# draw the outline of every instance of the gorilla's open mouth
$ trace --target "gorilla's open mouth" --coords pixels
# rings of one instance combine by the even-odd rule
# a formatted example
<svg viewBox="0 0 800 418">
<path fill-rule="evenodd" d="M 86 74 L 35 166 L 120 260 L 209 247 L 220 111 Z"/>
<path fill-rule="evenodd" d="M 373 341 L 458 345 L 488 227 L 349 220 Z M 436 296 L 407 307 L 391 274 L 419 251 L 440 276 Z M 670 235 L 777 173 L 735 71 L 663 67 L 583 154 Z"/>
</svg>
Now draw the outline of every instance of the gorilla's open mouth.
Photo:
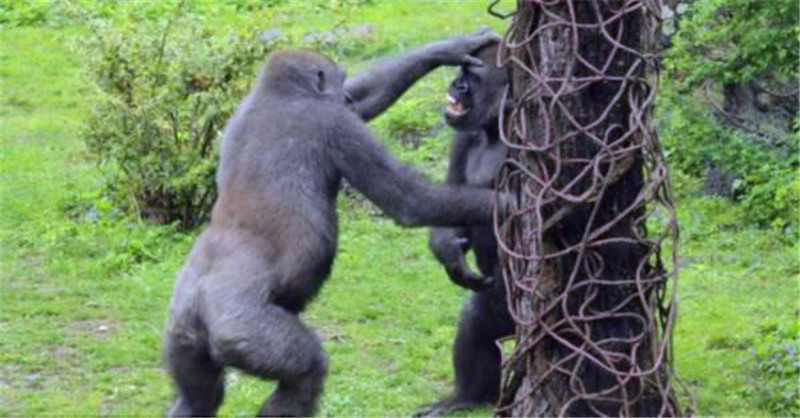
<svg viewBox="0 0 800 418">
<path fill-rule="evenodd" d="M 469 109 L 464 107 L 459 101 L 448 94 L 447 96 L 448 104 L 446 111 L 449 114 L 453 116 L 461 116 L 468 112 Z"/>
</svg>

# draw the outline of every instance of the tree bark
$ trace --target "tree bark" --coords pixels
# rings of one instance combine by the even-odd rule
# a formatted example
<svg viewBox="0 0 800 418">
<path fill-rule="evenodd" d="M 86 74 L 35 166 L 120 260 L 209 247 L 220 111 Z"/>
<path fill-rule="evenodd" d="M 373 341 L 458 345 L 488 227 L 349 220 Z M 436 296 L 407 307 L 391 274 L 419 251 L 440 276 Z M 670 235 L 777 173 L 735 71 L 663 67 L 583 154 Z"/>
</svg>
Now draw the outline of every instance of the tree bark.
<svg viewBox="0 0 800 418">
<path fill-rule="evenodd" d="M 680 414 L 668 383 L 671 371 L 659 328 L 660 298 L 667 275 L 657 256 L 659 243 L 646 242 L 645 203 L 652 190 L 644 186 L 649 165 L 645 164 L 642 125 L 646 125 L 650 115 L 641 115 L 638 98 L 651 97 L 647 79 L 648 58 L 642 59 L 642 49 L 655 48 L 646 41 L 648 4 L 635 0 L 588 0 L 520 1 L 508 39 L 511 64 L 511 92 L 516 108 L 504 130 L 511 144 L 510 164 L 501 174 L 522 215 L 508 219 L 499 237 L 516 255 L 502 254 L 512 310 L 517 321 L 517 347 L 504 372 L 504 390 L 512 390 L 511 380 L 522 381 L 514 393 L 503 393 L 512 405 L 498 411 L 499 415 L 528 416 L 659 416 Z"/>
</svg>

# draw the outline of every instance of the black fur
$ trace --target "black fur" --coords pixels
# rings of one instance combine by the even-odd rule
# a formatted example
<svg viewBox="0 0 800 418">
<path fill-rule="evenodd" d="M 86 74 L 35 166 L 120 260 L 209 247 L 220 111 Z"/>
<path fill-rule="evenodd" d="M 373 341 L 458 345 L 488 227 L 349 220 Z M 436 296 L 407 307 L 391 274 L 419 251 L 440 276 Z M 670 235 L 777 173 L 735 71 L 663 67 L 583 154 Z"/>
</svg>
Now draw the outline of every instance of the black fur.
<svg viewBox="0 0 800 418">
<path fill-rule="evenodd" d="M 369 83 L 382 77 L 362 78 L 346 98 L 344 72 L 333 62 L 312 52 L 273 53 L 259 80 L 229 122 L 223 137 L 217 181 L 219 196 L 214 206 L 210 227 L 199 236 L 176 281 L 165 336 L 165 360 L 180 395 L 169 413 L 173 416 L 213 416 L 224 398 L 224 367 L 231 366 L 261 378 L 279 381 L 277 389 L 261 406 L 260 416 L 308 416 L 314 414 L 327 370 L 327 360 L 317 336 L 299 320 L 297 314 L 314 297 L 331 271 L 337 244 L 337 218 L 335 201 L 342 177 L 403 226 L 489 224 L 491 217 L 492 192 L 486 188 L 448 185 L 435 187 L 396 161 L 370 133 L 359 116 L 377 115 L 403 92 L 392 86 L 370 92 Z M 376 105 L 363 102 L 368 97 L 390 97 Z M 403 77 L 421 76 L 424 72 Z"/>
<path fill-rule="evenodd" d="M 481 67 L 464 66 L 449 90 L 449 104 L 445 119 L 456 131 L 448 168 L 447 183 L 453 185 L 491 186 L 507 154 L 507 148 L 499 138 L 498 123 L 502 94 L 508 82 L 507 71 L 495 65 L 496 46 L 490 45 L 475 54 L 486 64 Z M 501 354 L 495 343 L 495 339 L 512 334 L 514 330 L 514 323 L 507 310 L 503 280 L 494 280 L 492 287 L 486 291 L 471 294 L 462 313 L 453 349 L 453 362 L 455 370 L 455 389 L 449 396 L 418 411 L 417 416 L 435 416 L 497 402 L 499 394 Z M 431 230 L 429 244 L 432 251 L 455 283 L 479 280 L 482 276 L 471 271 L 465 260 L 465 253 L 471 249 L 475 254 L 480 273 L 486 277 L 500 277 L 501 272 L 497 254 L 497 244 L 491 226 L 471 226 L 455 228 L 435 228 Z"/>
</svg>

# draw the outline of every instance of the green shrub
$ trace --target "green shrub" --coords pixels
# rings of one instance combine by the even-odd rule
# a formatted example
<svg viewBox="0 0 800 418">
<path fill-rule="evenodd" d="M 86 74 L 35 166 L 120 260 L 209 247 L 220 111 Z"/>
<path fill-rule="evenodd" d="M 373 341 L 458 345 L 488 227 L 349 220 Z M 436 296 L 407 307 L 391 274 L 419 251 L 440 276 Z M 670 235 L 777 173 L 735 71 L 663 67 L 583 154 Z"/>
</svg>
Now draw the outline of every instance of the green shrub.
<svg viewBox="0 0 800 418">
<path fill-rule="evenodd" d="M 800 416 L 800 394 L 798 394 L 798 379 L 800 379 L 800 342 L 798 342 L 798 332 L 800 332 L 800 324 L 794 319 L 791 324 L 785 324 L 762 327 L 761 333 L 755 340 L 751 349 L 751 356 L 748 360 L 748 385 L 742 391 L 742 395 L 754 399 L 755 403 L 778 416 Z"/>
<path fill-rule="evenodd" d="M 680 30 L 673 39 L 674 45 L 668 53 L 669 57 L 667 67 L 670 72 L 679 73 L 681 81 L 690 87 L 698 86 L 709 80 L 725 83 L 745 82 L 767 73 L 778 81 L 797 80 L 798 42 L 800 31 L 798 24 L 798 15 L 800 8 L 796 0 L 703 0 L 692 2 L 690 16 L 680 22 Z"/>
<path fill-rule="evenodd" d="M 749 222 L 761 226 L 767 226 L 785 229 L 792 240 L 797 239 L 797 211 L 800 206 L 800 181 L 797 170 L 797 156 L 791 159 L 795 163 L 788 166 L 783 164 L 769 165 L 763 165 L 746 176 L 743 181 L 749 185 L 741 201 L 742 206 Z"/>
<path fill-rule="evenodd" d="M 174 3 L 166 2 L 128 2 L 113 0 L 0 0 L 0 24 L 11 26 L 40 26 L 47 25 L 56 26 L 68 24 L 83 23 L 82 16 L 88 14 L 96 18 L 113 18 L 123 16 L 136 16 L 137 18 L 152 19 L 166 15 L 174 10 Z M 198 1 L 186 5 L 187 9 L 193 9 L 198 7 Z"/>
<path fill-rule="evenodd" d="M 87 19 L 90 36 L 78 43 L 78 50 L 86 59 L 88 74 L 100 90 L 83 133 L 88 149 L 97 160 L 106 177 L 108 194 L 112 202 L 122 209 L 160 223 L 179 222 L 181 229 L 192 227 L 207 217 L 216 195 L 214 176 L 217 164 L 218 138 L 226 121 L 253 81 L 259 65 L 272 45 L 260 40 L 254 28 L 244 25 L 237 32 L 219 36 L 198 17 L 184 12 L 182 2 L 172 14 L 144 19 L 134 16 L 123 22 Z"/>
<path fill-rule="evenodd" d="M 0 25 L 19 26 L 38 25 L 44 23 L 48 20 L 48 15 L 51 11 L 51 2 L 30 0 L 0 0 Z"/>
<path fill-rule="evenodd" d="M 708 0 L 691 2 L 690 10 L 681 21 L 664 60 L 665 75 L 659 103 L 659 127 L 667 155 L 672 167 L 690 176 L 703 178 L 712 167 L 723 173 L 732 173 L 735 177 L 730 193 L 740 202 L 743 225 L 783 228 L 794 237 L 798 227 L 796 211 L 800 201 L 800 184 L 797 180 L 800 146 L 797 116 L 787 116 L 787 111 L 777 104 L 752 99 L 753 104 L 762 103 L 762 108 L 750 111 L 748 106 L 742 106 L 740 115 L 721 116 L 720 110 L 710 107 L 710 102 L 723 103 L 726 96 L 724 86 L 748 86 L 753 82 L 767 90 L 790 91 L 797 89 L 798 33 L 798 4 L 796 0 Z"/>
<path fill-rule="evenodd" d="M 796 235 L 798 225 L 796 212 L 800 202 L 800 182 L 797 177 L 799 162 L 797 151 L 797 133 L 791 134 L 789 140 L 795 144 L 784 148 L 776 148 L 757 141 L 750 140 L 746 133 L 718 124 L 708 110 L 689 96 L 678 94 L 667 81 L 660 102 L 659 127 L 667 158 L 672 168 L 684 175 L 700 178 L 706 175 L 710 167 L 717 167 L 726 172 L 736 173 L 737 177 L 733 184 L 733 192 L 736 199 L 741 203 L 743 216 L 740 220 L 743 225 L 783 228 L 791 235 Z"/>
</svg>

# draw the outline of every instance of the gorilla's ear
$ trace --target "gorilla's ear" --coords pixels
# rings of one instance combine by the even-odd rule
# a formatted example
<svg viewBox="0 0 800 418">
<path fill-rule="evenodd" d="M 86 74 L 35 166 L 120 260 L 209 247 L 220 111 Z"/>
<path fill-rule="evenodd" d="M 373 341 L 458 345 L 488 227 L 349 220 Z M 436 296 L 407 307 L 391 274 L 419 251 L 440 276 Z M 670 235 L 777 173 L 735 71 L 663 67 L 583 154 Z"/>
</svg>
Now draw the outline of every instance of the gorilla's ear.
<svg viewBox="0 0 800 418">
<path fill-rule="evenodd" d="M 324 71 L 318 69 L 317 74 L 317 86 L 316 86 L 319 92 L 322 93 L 325 91 L 326 84 L 325 75 Z"/>
</svg>

